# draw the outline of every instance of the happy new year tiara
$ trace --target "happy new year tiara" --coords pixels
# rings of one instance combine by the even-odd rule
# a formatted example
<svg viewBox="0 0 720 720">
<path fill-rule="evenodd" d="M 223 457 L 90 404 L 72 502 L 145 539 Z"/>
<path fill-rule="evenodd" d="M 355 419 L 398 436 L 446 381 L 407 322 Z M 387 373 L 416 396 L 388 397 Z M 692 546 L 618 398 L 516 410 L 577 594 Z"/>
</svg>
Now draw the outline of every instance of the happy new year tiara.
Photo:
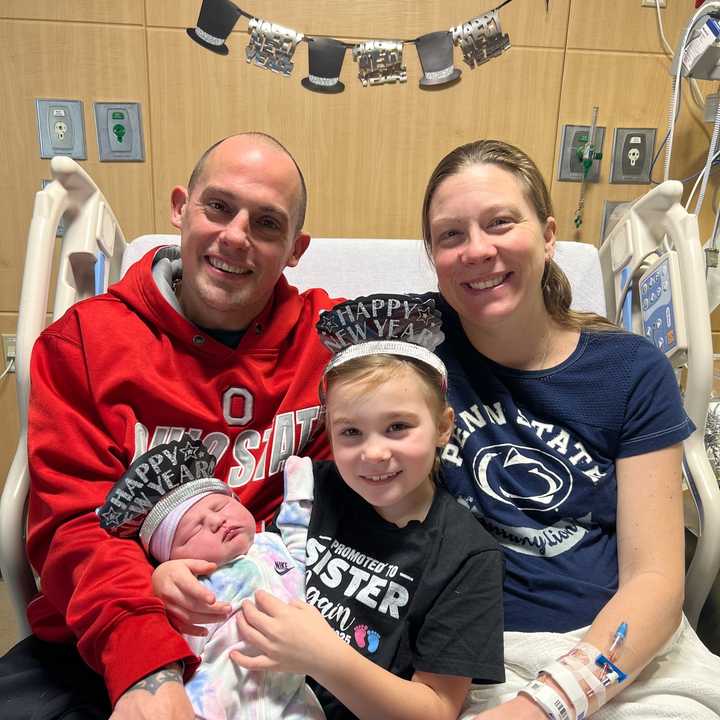
<svg viewBox="0 0 720 720">
<path fill-rule="evenodd" d="M 187 433 L 179 439 L 155 446 L 137 458 L 116 482 L 108 494 L 103 505 L 96 509 L 101 527 L 114 536 L 124 538 L 139 536 L 146 550 L 155 530 L 166 515 L 187 499 L 206 492 L 217 492 L 232 495 L 232 489 L 221 481 L 212 477 L 217 459 L 211 454 L 200 440 L 193 440 Z"/>
<path fill-rule="evenodd" d="M 442 319 L 433 299 L 410 295 L 375 294 L 340 303 L 330 310 L 322 312 L 316 327 L 322 342 L 334 355 L 325 368 L 324 375 L 333 369 L 355 358 L 376 354 L 387 354 L 410 358 L 428 365 L 440 375 L 443 392 L 447 387 L 447 371 L 445 365 L 433 351 L 445 339 L 441 329 Z"/>
</svg>

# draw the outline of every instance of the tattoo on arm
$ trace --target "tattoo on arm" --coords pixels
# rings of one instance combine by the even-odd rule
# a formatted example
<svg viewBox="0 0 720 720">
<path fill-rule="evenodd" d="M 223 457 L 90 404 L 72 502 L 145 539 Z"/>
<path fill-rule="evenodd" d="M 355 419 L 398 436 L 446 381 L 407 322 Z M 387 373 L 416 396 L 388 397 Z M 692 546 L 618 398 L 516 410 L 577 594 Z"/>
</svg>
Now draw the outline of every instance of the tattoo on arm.
<svg viewBox="0 0 720 720">
<path fill-rule="evenodd" d="M 126 692 L 130 692 L 136 690 L 145 690 L 154 695 L 164 683 L 173 682 L 182 684 L 182 673 L 178 664 L 174 664 L 154 672 L 139 681 L 129 688 Z"/>
</svg>

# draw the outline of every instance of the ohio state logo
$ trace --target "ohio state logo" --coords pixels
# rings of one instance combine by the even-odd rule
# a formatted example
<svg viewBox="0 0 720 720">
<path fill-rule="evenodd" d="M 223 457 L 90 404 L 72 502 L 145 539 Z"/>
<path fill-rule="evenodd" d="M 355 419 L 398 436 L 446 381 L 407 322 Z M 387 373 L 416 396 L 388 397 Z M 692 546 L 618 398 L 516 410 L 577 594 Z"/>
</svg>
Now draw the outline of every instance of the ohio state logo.
<svg viewBox="0 0 720 720">
<path fill-rule="evenodd" d="M 573 486 L 572 474 L 567 466 L 555 456 L 535 448 L 514 445 L 509 443 L 485 447 L 476 454 L 473 460 L 473 471 L 477 485 L 485 494 L 502 503 L 514 506 L 523 511 L 545 512 L 555 510 L 568 498 Z"/>
</svg>

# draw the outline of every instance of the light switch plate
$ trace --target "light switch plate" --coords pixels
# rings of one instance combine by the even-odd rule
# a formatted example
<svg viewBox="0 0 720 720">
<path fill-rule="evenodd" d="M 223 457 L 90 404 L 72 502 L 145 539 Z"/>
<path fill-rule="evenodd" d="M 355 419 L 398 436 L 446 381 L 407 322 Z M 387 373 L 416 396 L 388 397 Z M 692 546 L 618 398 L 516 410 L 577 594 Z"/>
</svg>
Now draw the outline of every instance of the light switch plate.
<svg viewBox="0 0 720 720">
<path fill-rule="evenodd" d="M 139 103 L 121 103 L 95 102 L 94 108 L 99 155 L 99 160 L 104 162 L 131 161 L 144 161 L 144 147 L 140 107 Z"/>
<path fill-rule="evenodd" d="M 16 360 L 16 335 L 12 334 L 2 334 L 1 338 L 2 340 L 2 356 L 3 358 L 2 369 L 6 368 L 12 360 Z M 9 372 L 16 372 L 16 363 Z"/>
<path fill-rule="evenodd" d="M 650 184 L 650 168 L 655 149 L 656 128 L 615 128 L 613 138 L 612 162 L 609 182 L 615 184 Z"/>
<path fill-rule="evenodd" d="M 48 99 L 36 99 L 36 107 L 37 127 L 41 158 L 51 158 L 58 155 L 65 155 L 75 159 L 83 160 L 87 158 L 86 152 L 82 101 L 76 100 Z"/>
<path fill-rule="evenodd" d="M 582 164 L 577 154 L 577 149 L 585 143 L 590 130 L 590 126 L 574 125 L 564 125 L 559 160 L 558 177 L 559 181 L 582 182 L 583 178 Z M 586 182 L 598 182 L 599 178 L 601 160 L 595 160 L 588 173 Z M 595 140 L 595 151 L 602 151 L 605 131 L 605 127 L 596 127 Z"/>
</svg>

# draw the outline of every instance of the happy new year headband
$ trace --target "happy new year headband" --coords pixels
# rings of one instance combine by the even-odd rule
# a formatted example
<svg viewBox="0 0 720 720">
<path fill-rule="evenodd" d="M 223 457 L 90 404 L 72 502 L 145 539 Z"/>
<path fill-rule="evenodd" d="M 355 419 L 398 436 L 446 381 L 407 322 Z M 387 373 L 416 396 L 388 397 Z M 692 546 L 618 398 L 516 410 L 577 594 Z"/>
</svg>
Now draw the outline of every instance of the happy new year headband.
<svg viewBox="0 0 720 720">
<path fill-rule="evenodd" d="M 138 457 L 129 467 L 109 492 L 103 505 L 95 510 L 102 528 L 112 535 L 125 538 L 138 536 L 147 550 L 153 534 L 167 514 L 187 500 L 200 494 L 216 492 L 232 495 L 232 490 L 223 482 L 212 477 L 217 460 L 199 440 L 194 440 L 187 434 L 178 439 L 154 447 Z"/>
<path fill-rule="evenodd" d="M 442 391 L 447 389 L 447 371 L 445 365 L 433 351 L 444 339 L 441 316 L 432 298 L 409 295 L 376 294 L 340 303 L 330 310 L 322 312 L 316 327 L 322 342 L 334 355 L 325 368 L 324 376 L 337 367 L 351 360 L 369 355 L 384 354 L 410 358 L 429 366 L 440 376 Z"/>
</svg>

